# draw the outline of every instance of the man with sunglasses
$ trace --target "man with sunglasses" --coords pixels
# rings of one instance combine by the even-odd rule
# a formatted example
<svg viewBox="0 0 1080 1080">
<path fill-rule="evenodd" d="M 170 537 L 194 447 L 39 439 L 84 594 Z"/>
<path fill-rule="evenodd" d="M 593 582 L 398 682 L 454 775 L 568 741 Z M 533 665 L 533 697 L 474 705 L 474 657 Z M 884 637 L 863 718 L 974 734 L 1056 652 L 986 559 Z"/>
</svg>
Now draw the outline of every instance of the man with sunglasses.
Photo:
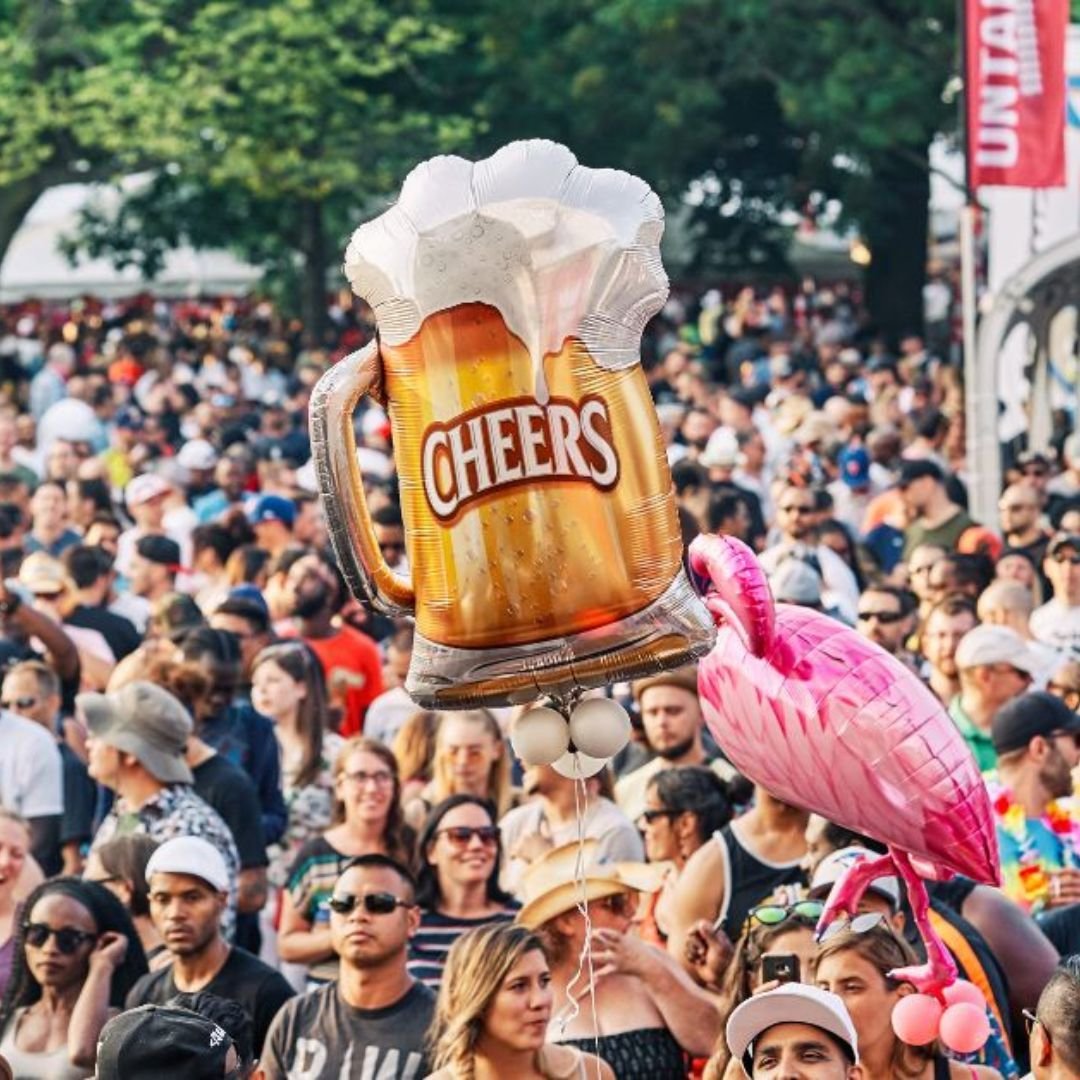
<svg viewBox="0 0 1080 1080">
<path fill-rule="evenodd" d="M 1005 893 L 1020 904 L 1036 911 L 1041 928 L 1064 956 L 1080 951 L 1080 871 L 1075 868 L 1076 851 L 1070 834 L 1056 831 L 1054 814 L 1068 813 L 1055 808 L 1072 794 L 1072 771 L 1080 762 L 1080 717 L 1057 697 L 1045 692 L 1034 692 L 1007 703 L 994 717 L 992 731 L 994 746 L 998 756 L 998 771 L 989 781 L 996 822 Z"/>
<path fill-rule="evenodd" d="M 881 584 L 868 587 L 860 597 L 856 628 L 859 633 L 884 649 L 914 671 L 918 668 L 914 658 L 906 646 L 906 642 L 913 629 L 917 604 L 914 594 L 894 586 Z"/>
<path fill-rule="evenodd" d="M 1029 1039 L 1030 1058 L 1034 1080 L 1080 1080 L 1080 955 L 1064 958 L 1044 988 L 1034 1012 L 1025 1010 Z"/>
<path fill-rule="evenodd" d="M 1053 588 L 1053 597 L 1032 613 L 1030 621 L 1031 633 L 1040 641 L 1058 648 L 1075 651 L 1080 650 L 1080 535 L 1062 533 L 1055 536 L 1048 545 L 1042 567 Z"/>
<path fill-rule="evenodd" d="M 354 858 L 339 877 L 329 904 L 332 942 L 340 961 L 338 979 L 315 991 L 291 1000 L 278 1014 L 268 1036 L 261 1064 L 265 1080 L 286 1080 L 302 1076 L 306 1080 L 331 1080 L 362 1075 L 387 1080 L 419 1080 L 431 1071 L 425 1053 L 425 1036 L 434 1014 L 435 994 L 407 974 L 407 947 L 419 924 L 419 911 L 415 903 L 415 883 L 409 870 L 385 855 L 373 854 Z"/>
<path fill-rule="evenodd" d="M 281 974 L 247 951 L 229 944 L 223 936 L 222 918 L 228 903 L 229 871 L 219 850 L 199 837 L 182 836 L 165 842 L 153 853 L 146 868 L 151 918 L 173 962 L 142 977 L 131 990 L 126 1001 L 127 1009 L 146 1004 L 167 1005 L 177 993 L 206 992 L 242 1005 L 252 1022 L 255 1053 L 259 1054 L 275 1015 L 295 992 Z"/>
</svg>

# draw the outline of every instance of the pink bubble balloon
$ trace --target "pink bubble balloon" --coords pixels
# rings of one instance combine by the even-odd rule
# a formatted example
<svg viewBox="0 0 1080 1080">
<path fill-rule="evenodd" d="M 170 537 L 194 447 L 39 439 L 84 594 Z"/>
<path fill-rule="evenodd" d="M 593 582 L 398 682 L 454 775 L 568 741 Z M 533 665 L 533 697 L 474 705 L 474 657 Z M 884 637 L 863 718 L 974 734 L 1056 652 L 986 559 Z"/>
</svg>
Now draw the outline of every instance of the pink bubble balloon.
<svg viewBox="0 0 1080 1080">
<path fill-rule="evenodd" d="M 964 980 L 958 980 L 942 991 L 947 1006 L 963 1003 L 972 1004 L 981 1010 L 985 1010 L 987 1003 L 986 999 L 981 990 L 971 982 Z"/>
<path fill-rule="evenodd" d="M 986 1014 L 986 1009 L 967 1002 L 950 1005 L 942 1014 L 940 1024 L 940 1037 L 945 1046 L 954 1052 L 963 1054 L 974 1053 L 982 1047 L 990 1036 L 991 1029 Z"/>
<path fill-rule="evenodd" d="M 939 1001 L 932 996 L 921 994 L 913 994 L 904 997 L 894 1006 L 891 1016 L 892 1027 L 897 1037 L 906 1044 L 912 1046 L 926 1045 L 937 1039 L 943 1008 Z"/>
</svg>

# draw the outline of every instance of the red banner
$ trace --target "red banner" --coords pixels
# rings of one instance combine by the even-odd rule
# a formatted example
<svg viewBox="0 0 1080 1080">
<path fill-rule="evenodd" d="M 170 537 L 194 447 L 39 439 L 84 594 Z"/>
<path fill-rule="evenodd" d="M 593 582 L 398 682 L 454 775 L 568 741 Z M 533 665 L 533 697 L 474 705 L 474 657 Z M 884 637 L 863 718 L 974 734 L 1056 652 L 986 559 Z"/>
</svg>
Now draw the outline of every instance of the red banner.
<svg viewBox="0 0 1080 1080">
<path fill-rule="evenodd" d="M 968 162 L 972 187 L 993 185 L 1035 188 L 1059 187 L 1065 185 L 1065 45 L 1069 0 L 966 0 L 966 69 L 965 77 Z"/>
</svg>

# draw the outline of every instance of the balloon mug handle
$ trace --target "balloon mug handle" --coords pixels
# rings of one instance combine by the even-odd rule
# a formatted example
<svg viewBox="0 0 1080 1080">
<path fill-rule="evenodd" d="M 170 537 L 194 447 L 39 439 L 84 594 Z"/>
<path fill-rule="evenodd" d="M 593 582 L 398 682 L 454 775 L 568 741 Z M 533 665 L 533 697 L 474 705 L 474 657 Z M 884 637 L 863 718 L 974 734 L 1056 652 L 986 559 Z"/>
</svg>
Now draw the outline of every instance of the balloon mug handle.
<svg viewBox="0 0 1080 1080">
<path fill-rule="evenodd" d="M 415 611 L 415 594 L 412 583 L 395 573 L 383 558 L 367 504 L 358 459 L 353 417 L 360 399 L 374 392 L 382 375 L 377 340 L 345 357 L 322 375 L 313 392 L 309 406 L 312 451 L 318 486 L 327 519 L 329 535 L 343 575 L 355 596 L 368 599 L 375 608 L 393 617 L 411 616 Z"/>
</svg>

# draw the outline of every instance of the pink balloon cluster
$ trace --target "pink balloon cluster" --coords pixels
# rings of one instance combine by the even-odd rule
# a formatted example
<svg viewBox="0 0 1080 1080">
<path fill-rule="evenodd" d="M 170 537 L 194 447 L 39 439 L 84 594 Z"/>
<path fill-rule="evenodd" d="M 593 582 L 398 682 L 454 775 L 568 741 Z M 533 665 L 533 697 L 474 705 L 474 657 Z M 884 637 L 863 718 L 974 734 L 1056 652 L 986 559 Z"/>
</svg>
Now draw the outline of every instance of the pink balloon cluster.
<svg viewBox="0 0 1080 1080">
<path fill-rule="evenodd" d="M 911 994 L 901 999 L 893 1009 L 891 1020 L 894 1032 L 901 1041 L 912 1046 L 925 1045 L 939 1039 L 947 1049 L 960 1054 L 974 1053 L 982 1047 L 990 1036 L 991 1029 L 986 1013 L 986 1002 L 980 990 L 969 981 L 959 980 L 943 990 L 940 998 L 927 994 Z"/>
</svg>

